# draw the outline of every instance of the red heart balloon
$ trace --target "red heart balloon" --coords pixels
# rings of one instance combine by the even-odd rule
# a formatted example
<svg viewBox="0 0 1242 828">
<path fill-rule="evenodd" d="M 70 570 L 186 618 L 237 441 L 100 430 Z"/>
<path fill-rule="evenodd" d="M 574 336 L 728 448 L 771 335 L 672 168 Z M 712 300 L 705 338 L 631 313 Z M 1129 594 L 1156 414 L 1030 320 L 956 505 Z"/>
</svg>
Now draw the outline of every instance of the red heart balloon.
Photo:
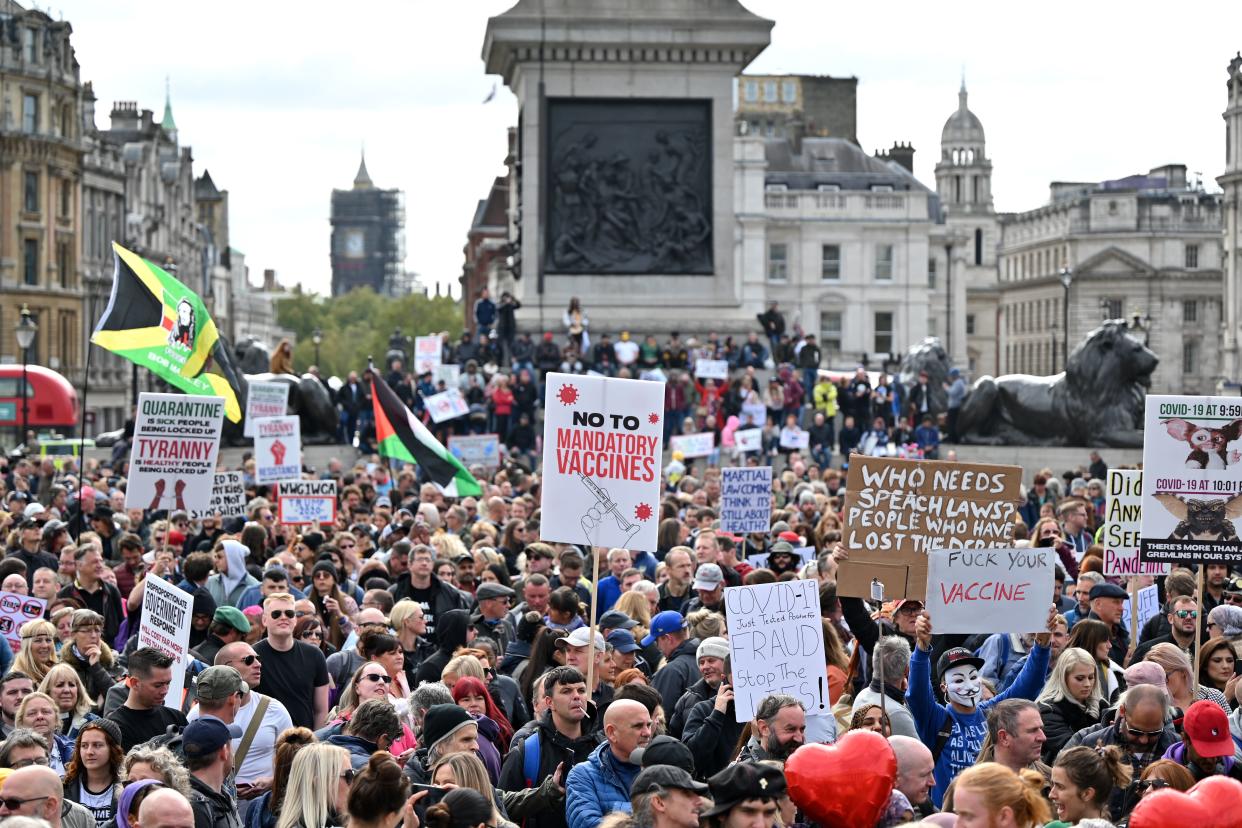
<svg viewBox="0 0 1242 828">
<path fill-rule="evenodd" d="M 1242 782 L 1223 776 L 1211 776 L 1197 783 L 1186 793 L 1164 789 L 1142 799 L 1132 812 L 1130 828 L 1155 828 L 1176 824 L 1193 825 L 1197 828 L 1230 828 L 1239 824 L 1239 815 L 1242 811 Z"/>
<path fill-rule="evenodd" d="M 897 759 L 886 738 L 872 731 L 856 730 L 847 733 L 833 745 L 813 744 L 802 746 L 786 761 L 785 770 L 789 793 L 794 803 L 814 821 L 825 828 L 855 828 L 875 825 L 888 805 L 897 775 Z"/>
</svg>

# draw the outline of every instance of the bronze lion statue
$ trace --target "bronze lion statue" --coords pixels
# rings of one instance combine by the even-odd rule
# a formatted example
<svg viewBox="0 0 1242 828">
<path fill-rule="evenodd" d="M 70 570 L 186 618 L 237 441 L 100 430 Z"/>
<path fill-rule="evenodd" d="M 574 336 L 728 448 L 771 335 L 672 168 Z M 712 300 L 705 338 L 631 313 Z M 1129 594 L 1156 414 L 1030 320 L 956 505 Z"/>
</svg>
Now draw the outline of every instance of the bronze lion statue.
<svg viewBox="0 0 1242 828">
<path fill-rule="evenodd" d="M 951 366 L 949 357 L 939 338 L 935 337 L 927 337 L 919 344 L 910 348 L 902 360 L 898 380 L 902 386 L 903 399 L 909 399 L 909 392 L 918 382 L 920 372 L 928 373 L 929 410 L 934 415 L 947 411 L 947 392 L 944 387 Z"/>
<path fill-rule="evenodd" d="M 1124 320 L 1110 320 L 1091 332 L 1070 355 L 1065 372 L 1052 376 L 1007 375 L 996 378 L 985 375 L 975 382 L 964 403 L 958 420 L 963 442 L 983 444 L 1141 447 L 1143 440 L 1144 401 L 1159 357 L 1127 332 Z"/>
</svg>

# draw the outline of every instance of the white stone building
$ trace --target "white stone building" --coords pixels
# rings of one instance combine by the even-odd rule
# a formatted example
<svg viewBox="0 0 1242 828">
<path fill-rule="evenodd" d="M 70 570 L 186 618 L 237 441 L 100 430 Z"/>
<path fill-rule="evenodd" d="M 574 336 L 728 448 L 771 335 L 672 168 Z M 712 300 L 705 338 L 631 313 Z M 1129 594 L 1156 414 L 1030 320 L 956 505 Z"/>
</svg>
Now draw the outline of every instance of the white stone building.
<svg viewBox="0 0 1242 828">
<path fill-rule="evenodd" d="M 1242 53 L 1238 53 L 1228 64 L 1227 107 L 1223 115 L 1226 126 L 1225 172 L 1216 179 L 1224 191 L 1222 201 L 1224 236 L 1222 267 L 1224 274 L 1223 309 L 1223 330 L 1221 354 L 1221 372 L 1224 379 L 1234 385 L 1242 381 L 1242 358 L 1240 341 L 1242 321 Z"/>
</svg>

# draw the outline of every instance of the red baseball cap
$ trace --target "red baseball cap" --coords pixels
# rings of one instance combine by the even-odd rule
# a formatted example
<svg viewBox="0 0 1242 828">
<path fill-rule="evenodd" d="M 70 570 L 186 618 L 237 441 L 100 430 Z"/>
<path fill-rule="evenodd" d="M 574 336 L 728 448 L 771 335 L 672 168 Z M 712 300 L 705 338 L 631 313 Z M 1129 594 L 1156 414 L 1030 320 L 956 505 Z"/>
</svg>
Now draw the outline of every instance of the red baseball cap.
<svg viewBox="0 0 1242 828">
<path fill-rule="evenodd" d="M 796 532 L 790 531 L 786 531 L 779 533 L 778 540 L 783 540 L 792 543 L 800 543 L 802 539 Z"/>
<path fill-rule="evenodd" d="M 1183 724 L 1185 734 L 1197 754 L 1205 758 L 1215 758 L 1232 756 L 1235 750 L 1227 717 L 1223 710 L 1213 701 L 1201 700 L 1192 704 L 1185 713 Z"/>
</svg>

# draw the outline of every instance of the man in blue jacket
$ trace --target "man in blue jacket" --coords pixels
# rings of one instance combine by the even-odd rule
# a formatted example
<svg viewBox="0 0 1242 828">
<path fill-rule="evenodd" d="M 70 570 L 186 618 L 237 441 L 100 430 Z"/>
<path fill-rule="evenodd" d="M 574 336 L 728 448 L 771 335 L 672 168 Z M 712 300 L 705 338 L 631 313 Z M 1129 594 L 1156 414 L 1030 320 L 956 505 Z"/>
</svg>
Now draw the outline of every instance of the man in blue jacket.
<svg viewBox="0 0 1242 828">
<path fill-rule="evenodd" d="M 630 789 L 641 768 L 630 761 L 632 752 L 650 741 L 653 733 L 653 722 L 645 706 L 635 700 L 623 699 L 609 704 L 604 715 L 604 731 L 607 741 L 594 750 L 587 761 L 576 765 L 570 770 L 566 784 L 566 810 L 569 828 L 596 828 L 605 815 L 613 811 L 631 812 Z"/>
<path fill-rule="evenodd" d="M 915 721 L 920 740 L 931 749 L 935 763 L 935 785 L 931 796 L 937 808 L 941 806 L 946 789 L 955 776 L 975 763 L 987 732 L 985 710 L 1008 698 L 1034 699 L 1042 688 L 1050 656 L 1050 639 L 1056 623 L 1056 608 L 1050 607 L 1046 631 L 1036 636 L 1035 644 L 1021 672 L 1009 689 L 981 703 L 982 687 L 979 671 L 984 661 L 965 648 L 951 648 L 942 655 L 937 664 L 937 676 L 949 706 L 940 705 L 933 696 L 930 655 L 932 643 L 932 626 L 930 618 L 924 613 L 916 622 L 916 647 L 911 657 L 907 694 L 908 707 Z"/>
</svg>

